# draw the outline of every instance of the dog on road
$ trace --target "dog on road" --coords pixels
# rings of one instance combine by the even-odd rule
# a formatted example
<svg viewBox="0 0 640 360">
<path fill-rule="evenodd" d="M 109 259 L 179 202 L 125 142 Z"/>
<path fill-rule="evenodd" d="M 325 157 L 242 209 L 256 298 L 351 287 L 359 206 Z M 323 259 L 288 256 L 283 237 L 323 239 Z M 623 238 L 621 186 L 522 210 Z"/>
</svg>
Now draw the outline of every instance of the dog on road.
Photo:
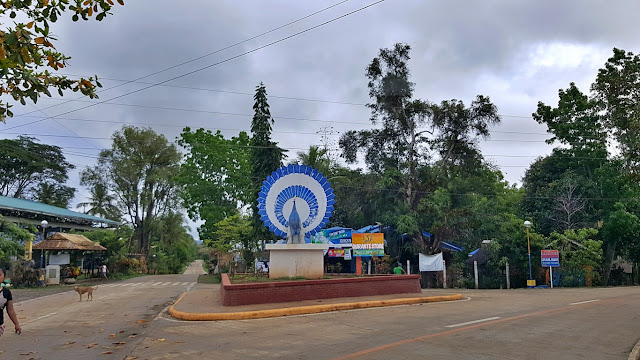
<svg viewBox="0 0 640 360">
<path fill-rule="evenodd" d="M 92 300 L 93 296 L 93 294 L 92 296 L 94 290 L 97 289 L 97 285 L 95 288 L 91 287 L 75 286 L 74 289 L 80 296 L 80 300 L 78 301 L 82 301 L 82 295 L 85 293 L 87 293 L 87 301 Z"/>
</svg>

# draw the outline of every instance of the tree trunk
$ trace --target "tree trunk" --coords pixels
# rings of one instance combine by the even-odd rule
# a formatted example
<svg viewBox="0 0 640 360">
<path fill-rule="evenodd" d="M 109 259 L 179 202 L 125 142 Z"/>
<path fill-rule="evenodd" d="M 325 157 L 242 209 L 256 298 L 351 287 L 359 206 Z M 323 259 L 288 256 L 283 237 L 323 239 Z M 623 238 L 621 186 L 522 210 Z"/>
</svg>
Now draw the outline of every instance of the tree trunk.
<svg viewBox="0 0 640 360">
<path fill-rule="evenodd" d="M 607 244 L 605 256 L 605 260 L 603 266 L 603 286 L 608 286 L 610 277 L 612 264 L 614 259 L 616 248 L 618 240 L 616 240 Z"/>
</svg>

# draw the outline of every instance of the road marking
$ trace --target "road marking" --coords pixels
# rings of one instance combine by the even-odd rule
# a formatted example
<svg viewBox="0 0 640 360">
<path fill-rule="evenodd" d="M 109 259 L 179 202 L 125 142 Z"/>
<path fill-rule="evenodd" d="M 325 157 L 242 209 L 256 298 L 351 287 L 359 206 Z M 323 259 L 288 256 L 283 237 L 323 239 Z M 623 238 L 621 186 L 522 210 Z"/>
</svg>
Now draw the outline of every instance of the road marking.
<svg viewBox="0 0 640 360">
<path fill-rule="evenodd" d="M 469 325 L 483 322 L 495 320 L 500 319 L 500 317 L 493 317 L 489 318 L 471 321 L 457 324 L 445 326 L 448 328 L 452 328 Z"/>
<path fill-rule="evenodd" d="M 51 316 L 58 314 L 55 312 L 53 313 L 47 314 L 34 319 L 30 321 L 27 322 L 29 323 L 34 322 L 45 318 Z"/>
<path fill-rule="evenodd" d="M 579 302 L 571 303 L 568 305 L 578 305 L 588 303 L 600 301 L 599 299 L 595 299 L 594 300 L 590 300 Z"/>
<path fill-rule="evenodd" d="M 180 282 L 176 282 L 172 284 L 172 286 L 176 286 L 180 285 Z"/>
</svg>

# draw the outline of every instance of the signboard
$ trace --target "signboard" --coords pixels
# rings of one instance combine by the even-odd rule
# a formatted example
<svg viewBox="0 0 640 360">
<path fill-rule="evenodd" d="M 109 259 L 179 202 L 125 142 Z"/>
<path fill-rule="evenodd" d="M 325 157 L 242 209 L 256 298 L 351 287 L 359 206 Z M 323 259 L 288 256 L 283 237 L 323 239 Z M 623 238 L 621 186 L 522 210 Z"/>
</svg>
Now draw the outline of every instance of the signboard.
<svg viewBox="0 0 640 360">
<path fill-rule="evenodd" d="M 542 266 L 545 267 L 559 267 L 559 251 L 557 250 L 542 250 L 541 252 L 541 256 Z"/>
<path fill-rule="evenodd" d="M 70 264 L 70 254 L 59 254 L 55 255 L 50 255 L 49 258 L 49 264 L 52 265 L 65 265 Z"/>
<path fill-rule="evenodd" d="M 312 243 L 325 243 L 339 245 L 350 245 L 351 243 L 352 229 L 339 229 L 337 230 L 324 230 L 320 231 L 313 236 L 311 240 Z"/>
<path fill-rule="evenodd" d="M 353 256 L 384 256 L 384 237 L 383 233 L 352 233 L 352 242 Z"/>
<path fill-rule="evenodd" d="M 345 254 L 345 250 L 343 249 L 328 249 L 327 252 L 327 256 L 330 257 L 344 257 Z"/>
<path fill-rule="evenodd" d="M 352 258 L 351 253 L 351 249 L 347 248 L 348 249 L 343 249 L 345 250 L 344 257 L 345 260 L 351 260 Z"/>
</svg>

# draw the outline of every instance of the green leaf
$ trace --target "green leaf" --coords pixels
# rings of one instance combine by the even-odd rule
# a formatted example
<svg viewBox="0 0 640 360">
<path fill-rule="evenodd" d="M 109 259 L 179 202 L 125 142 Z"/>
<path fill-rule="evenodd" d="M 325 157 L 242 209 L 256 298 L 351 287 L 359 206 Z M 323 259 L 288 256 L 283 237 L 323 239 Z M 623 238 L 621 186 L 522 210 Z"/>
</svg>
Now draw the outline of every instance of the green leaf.
<svg viewBox="0 0 640 360">
<path fill-rule="evenodd" d="M 72 19 L 74 22 L 79 20 L 79 18 L 77 14 L 74 14 L 72 17 Z"/>
<path fill-rule="evenodd" d="M 12 19 L 16 17 L 16 15 L 15 11 L 11 11 L 10 15 L 10 19 L 11 17 Z"/>
</svg>

